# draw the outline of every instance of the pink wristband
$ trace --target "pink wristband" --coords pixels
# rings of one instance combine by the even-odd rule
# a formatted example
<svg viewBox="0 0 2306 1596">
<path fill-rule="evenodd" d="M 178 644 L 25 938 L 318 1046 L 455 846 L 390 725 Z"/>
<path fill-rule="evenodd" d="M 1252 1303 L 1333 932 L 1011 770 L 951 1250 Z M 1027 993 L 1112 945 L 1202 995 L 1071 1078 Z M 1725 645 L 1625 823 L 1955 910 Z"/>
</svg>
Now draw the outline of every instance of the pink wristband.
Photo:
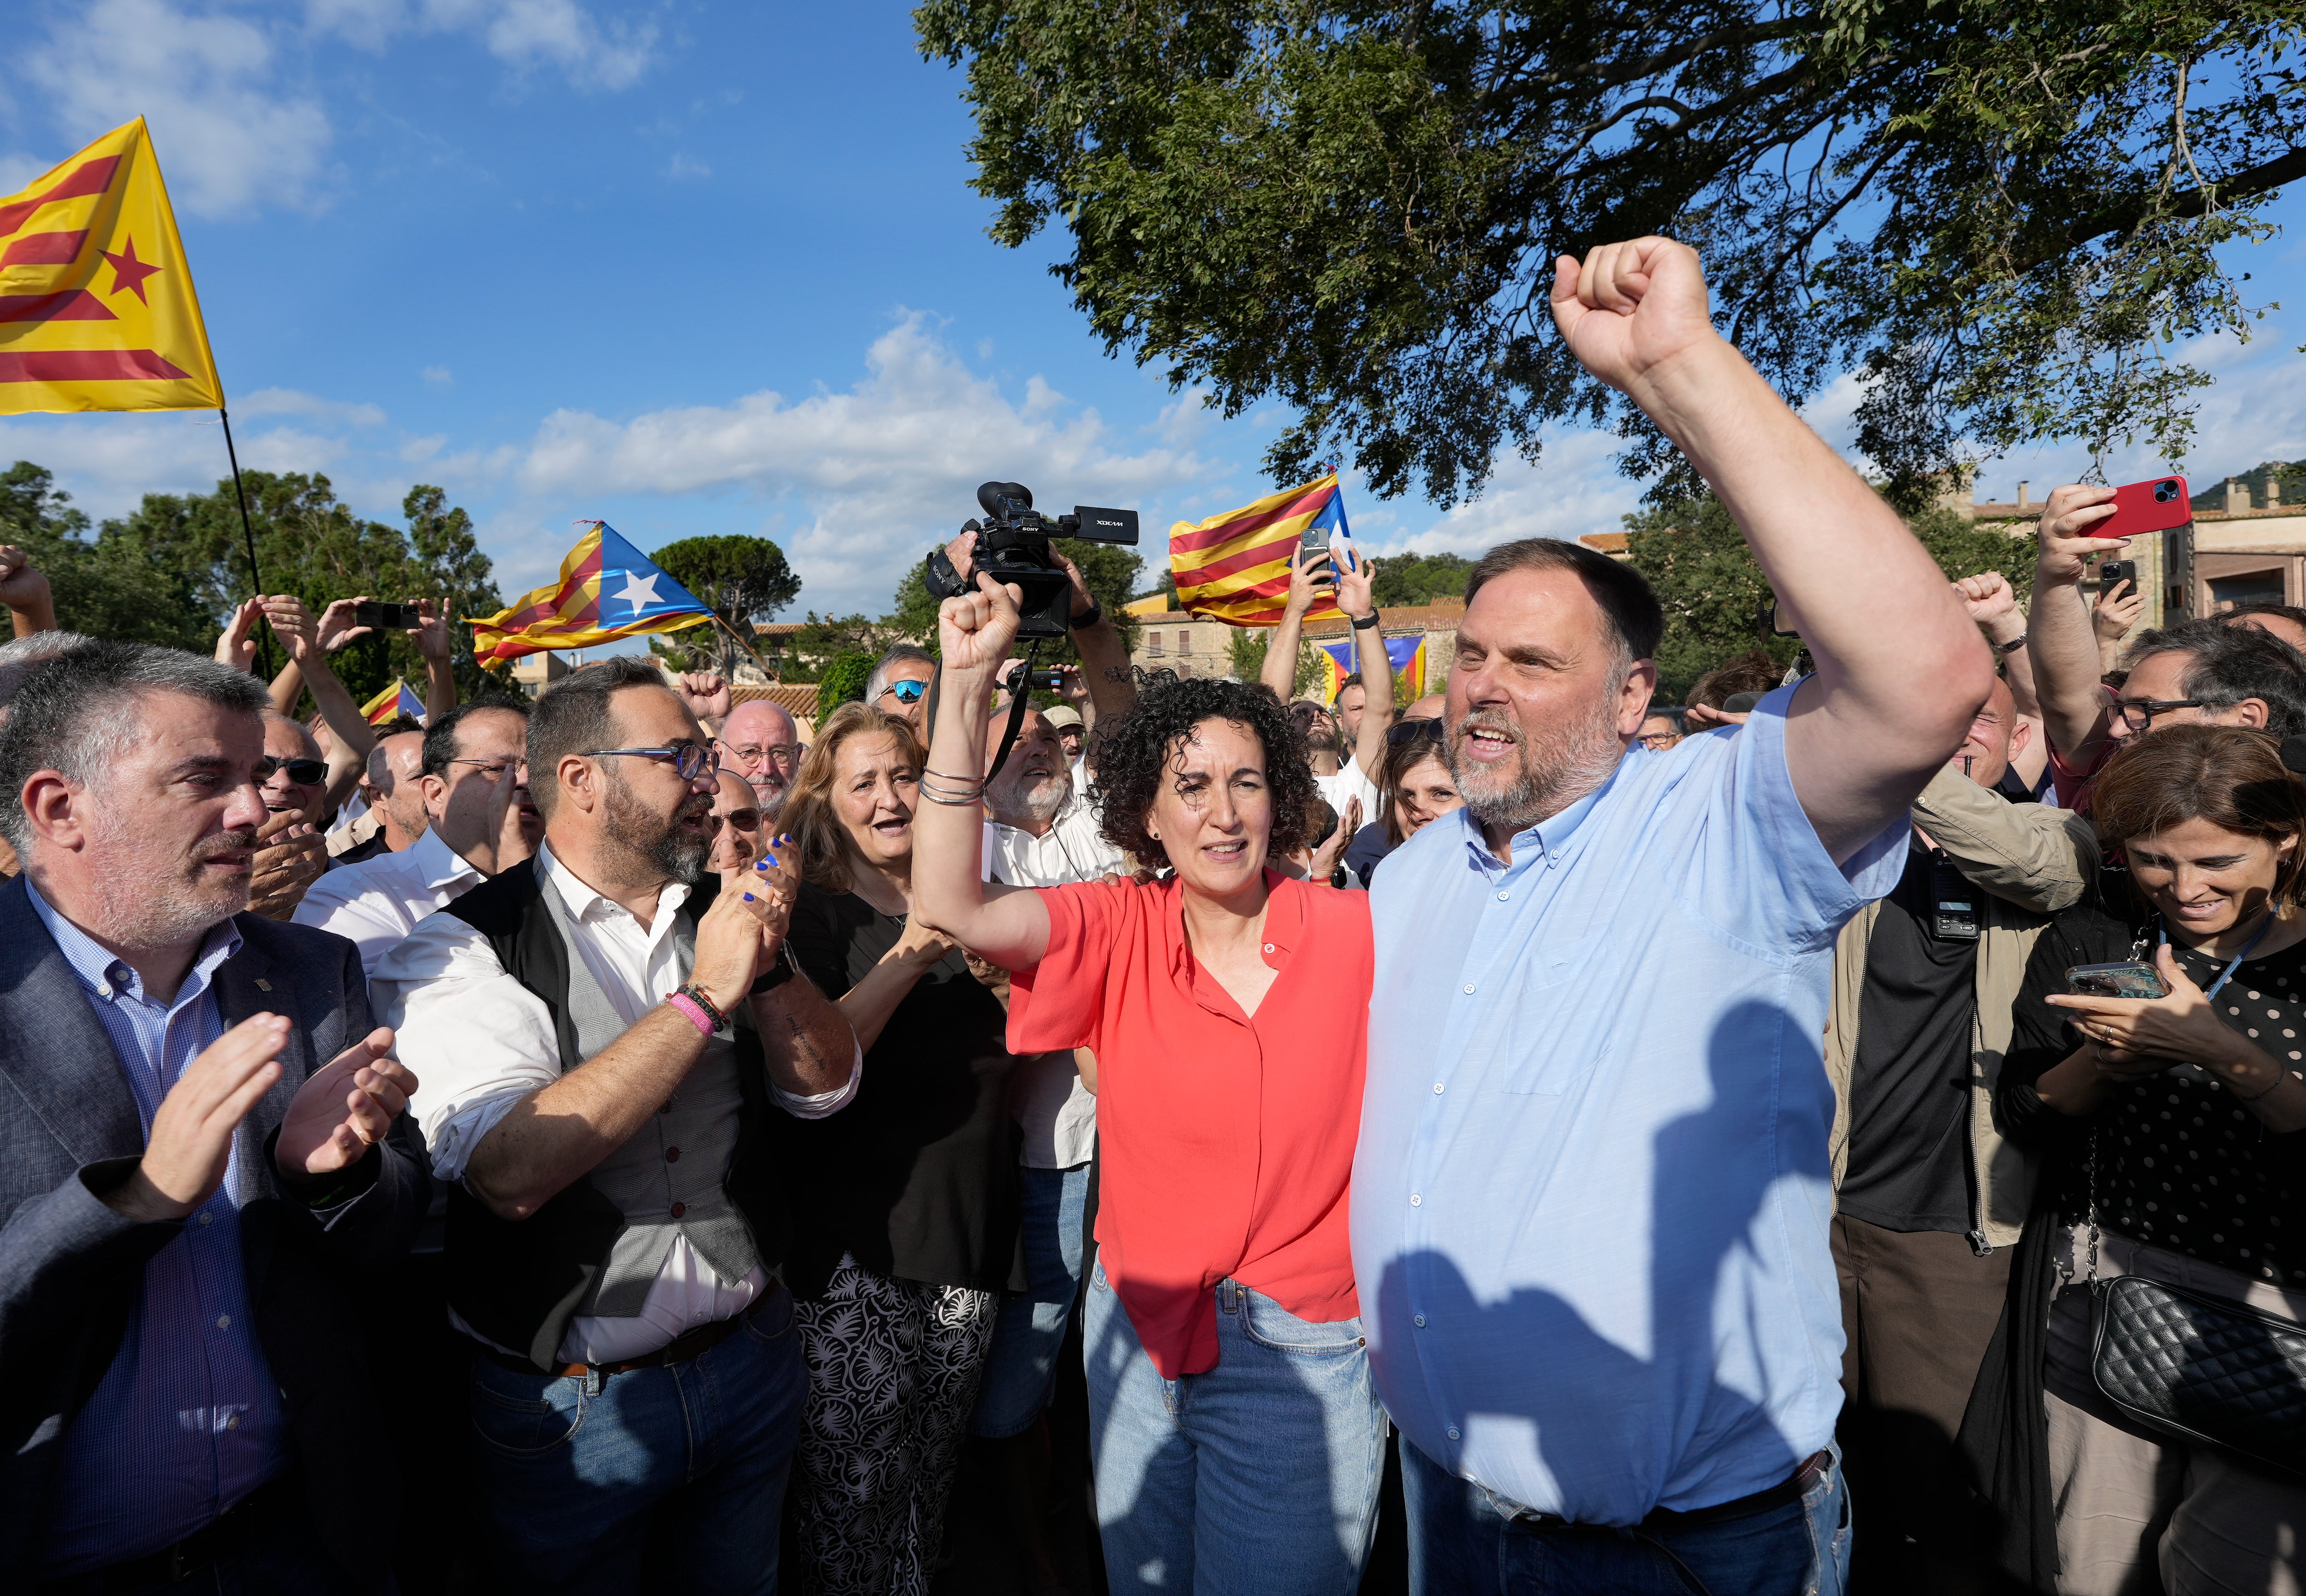
<svg viewBox="0 0 2306 1596">
<path fill-rule="evenodd" d="M 714 1035 L 717 1028 L 700 1004 L 684 993 L 677 992 L 667 996 L 664 1001 L 693 1022 L 702 1034 L 709 1037 Z"/>
</svg>

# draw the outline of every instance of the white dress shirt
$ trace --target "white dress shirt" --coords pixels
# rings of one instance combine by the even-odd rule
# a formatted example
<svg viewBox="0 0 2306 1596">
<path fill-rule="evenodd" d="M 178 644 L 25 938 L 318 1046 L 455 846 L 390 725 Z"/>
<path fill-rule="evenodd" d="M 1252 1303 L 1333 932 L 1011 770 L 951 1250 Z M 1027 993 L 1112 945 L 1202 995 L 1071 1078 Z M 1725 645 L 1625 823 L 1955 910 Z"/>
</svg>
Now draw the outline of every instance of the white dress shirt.
<svg viewBox="0 0 2306 1596">
<path fill-rule="evenodd" d="M 452 850 L 429 828 L 408 849 L 383 854 L 331 871 L 312 884 L 293 915 L 294 921 L 346 937 L 358 947 L 365 974 L 372 977 L 384 955 L 415 929 L 418 923 L 486 878 L 482 872 Z"/>
<path fill-rule="evenodd" d="M 1102 836 L 1098 814 L 1076 787 L 1046 831 L 1039 835 L 997 822 L 986 824 L 985 854 L 987 878 L 1006 884 L 1043 888 L 1096 880 L 1107 872 L 1126 873 L 1126 857 Z M 1019 1162 L 1029 1168 L 1063 1169 L 1087 1163 L 1095 1153 L 1095 1097 L 1081 1080 L 1071 1052 L 1060 1051 L 1021 1058 L 1012 1076 L 1012 1109 L 1023 1134 Z"/>
<path fill-rule="evenodd" d="M 398 1032 L 397 1055 L 420 1080 L 409 1106 L 424 1134 L 437 1178 L 459 1182 L 474 1151 L 500 1120 L 525 1098 L 559 1080 L 562 1072 L 554 1020 L 545 1003 L 503 969 L 488 938 L 454 916 L 435 913 L 385 955 L 372 977 L 372 1000 L 379 1020 Z M 585 933 L 576 951 L 627 1025 L 636 1022 L 688 978 L 671 934 L 689 888 L 675 882 L 661 889 L 652 924 L 645 927 L 624 907 L 599 893 L 559 862 L 546 844 L 535 862 Z M 637 1318 L 572 1318 L 559 1353 L 567 1362 L 610 1363 L 657 1350 L 691 1329 L 734 1316 L 766 1287 L 766 1276 L 757 1267 L 741 1281 L 722 1282 L 684 1237 L 676 1237 Z M 861 1074 L 861 1053 L 845 1086 L 812 1097 L 771 1088 L 778 1105 L 801 1118 L 822 1118 L 845 1105 L 855 1095 Z"/>
</svg>

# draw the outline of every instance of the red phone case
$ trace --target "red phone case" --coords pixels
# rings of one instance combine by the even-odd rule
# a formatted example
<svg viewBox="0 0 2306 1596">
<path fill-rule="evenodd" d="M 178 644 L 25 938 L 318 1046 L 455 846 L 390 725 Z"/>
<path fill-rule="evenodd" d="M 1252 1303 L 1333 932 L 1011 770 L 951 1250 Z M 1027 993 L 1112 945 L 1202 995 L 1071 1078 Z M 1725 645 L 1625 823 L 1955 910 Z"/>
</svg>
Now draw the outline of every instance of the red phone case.
<svg viewBox="0 0 2306 1596">
<path fill-rule="evenodd" d="M 2173 474 L 2115 488 L 2115 514 L 2088 531 L 2088 535 L 2095 537 L 2126 537 L 2182 527 L 2193 520 L 2186 479 Z"/>
</svg>

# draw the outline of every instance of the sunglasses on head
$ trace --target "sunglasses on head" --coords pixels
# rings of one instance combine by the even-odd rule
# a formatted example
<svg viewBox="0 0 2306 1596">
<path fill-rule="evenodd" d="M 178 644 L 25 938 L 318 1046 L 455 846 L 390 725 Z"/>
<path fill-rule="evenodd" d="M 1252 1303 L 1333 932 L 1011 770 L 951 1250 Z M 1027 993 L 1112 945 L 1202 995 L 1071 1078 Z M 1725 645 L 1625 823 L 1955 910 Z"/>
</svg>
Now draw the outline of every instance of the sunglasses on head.
<svg viewBox="0 0 2306 1596">
<path fill-rule="evenodd" d="M 269 780 L 276 772 L 285 770 L 291 783 L 301 786 L 319 786 L 326 781 L 327 766 L 323 761 L 303 757 L 282 758 L 269 755 L 259 759 L 253 767 L 255 779 L 260 784 Z"/>
<path fill-rule="evenodd" d="M 894 696 L 901 703 L 909 705 L 918 702 L 926 695 L 927 684 L 923 681 L 908 679 L 889 683 L 884 689 L 884 693 Z"/>
<path fill-rule="evenodd" d="M 1395 721 L 1387 730 L 1388 747 L 1397 747 L 1422 738 L 1440 738 L 1442 722 L 1436 717 L 1417 717 Z"/>
</svg>

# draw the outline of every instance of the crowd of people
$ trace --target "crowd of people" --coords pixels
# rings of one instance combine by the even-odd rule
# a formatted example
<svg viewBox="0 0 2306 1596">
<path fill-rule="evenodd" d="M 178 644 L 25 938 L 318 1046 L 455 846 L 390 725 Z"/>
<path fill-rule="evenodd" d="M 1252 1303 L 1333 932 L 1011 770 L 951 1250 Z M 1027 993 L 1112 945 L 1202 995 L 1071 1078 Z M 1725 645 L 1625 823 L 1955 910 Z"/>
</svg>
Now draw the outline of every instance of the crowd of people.
<svg viewBox="0 0 2306 1596">
<path fill-rule="evenodd" d="M 1113 1591 L 1347 1596 L 1365 1577 L 1391 1460 L 1416 1592 L 2282 1592 L 2302 1581 L 2306 1404 L 2306 612 L 2259 604 L 2137 635 L 2134 593 L 2082 596 L 2112 491 L 2066 486 L 2048 499 L 2029 603 L 1996 575 L 1950 583 L 1883 500 L 1713 331 L 1695 252 L 1649 238 L 1559 262 L 1551 309 L 1576 357 L 1659 424 L 1738 519 L 1804 657 L 1728 660 L 1670 709 L 1654 704 L 1662 611 L 1638 572 L 1575 543 L 1531 538 L 1492 548 L 1471 572 L 1445 691 L 1398 706 L 1367 569 L 1349 554 L 1300 558 L 1260 682 L 1140 673 L 1077 570 L 1063 704 L 1021 703 L 1018 595 L 946 550 L 969 589 L 819 726 L 630 655 L 575 670 L 529 701 L 456 697 L 449 618 L 424 607 L 425 719 L 368 726 L 329 661 L 359 635 L 351 602 L 247 601 L 209 659 L 59 631 L 19 552 L 0 550 L 17 636 L 0 654 L 0 1587 L 54 1596 L 431 1592 L 927 1593 L 966 1454 L 1034 1592 L 1063 1585 L 1047 1522 L 1051 1398 L 1077 1335 L 1104 1579 Z M 1349 619 L 1361 668 L 1327 704 L 1294 694 L 1300 623 L 1325 598 Z M 2210 1396 L 2121 1350 L 2175 1323 L 2228 1360 Z M 253 673 L 261 627 L 289 655 L 271 684 Z"/>
</svg>

